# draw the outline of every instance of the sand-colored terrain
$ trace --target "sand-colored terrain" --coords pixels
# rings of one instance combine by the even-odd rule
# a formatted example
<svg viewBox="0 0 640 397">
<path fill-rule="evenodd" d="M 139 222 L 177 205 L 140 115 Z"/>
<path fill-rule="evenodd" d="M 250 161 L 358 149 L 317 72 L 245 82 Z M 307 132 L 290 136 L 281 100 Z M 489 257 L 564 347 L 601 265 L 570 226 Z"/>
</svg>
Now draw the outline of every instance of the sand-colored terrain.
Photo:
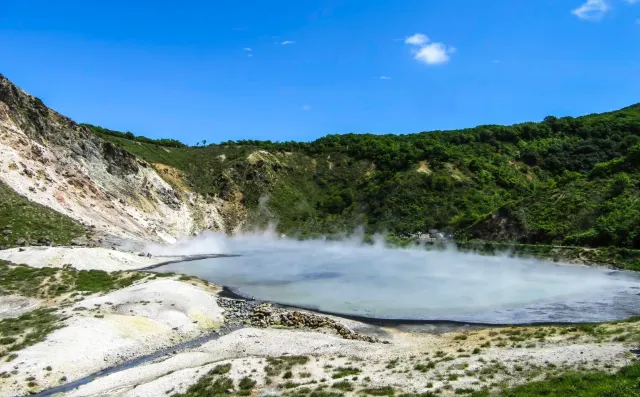
<svg viewBox="0 0 640 397">
<path fill-rule="evenodd" d="M 39 303 L 38 299 L 29 298 L 17 295 L 0 295 L 0 320 L 6 318 L 10 318 L 19 316 L 38 307 Z"/>
<path fill-rule="evenodd" d="M 0 395 L 19 395 L 26 394 L 35 389 L 49 388 L 90 374 L 137 357 L 143 356 L 186 340 L 192 339 L 219 327 L 223 322 L 222 310 L 216 304 L 215 289 L 171 279 L 157 279 L 100 296 L 89 297 L 71 306 L 59 309 L 58 314 L 66 317 L 61 328 L 48 335 L 45 341 L 16 352 L 18 358 L 0 364 L 0 373 L 9 373 L 10 377 L 0 378 Z M 38 387 L 28 387 L 27 378 L 36 383 Z"/>
<path fill-rule="evenodd" d="M 93 396 L 108 395 L 131 396 L 164 396 L 184 391 L 217 364 L 231 363 L 232 369 L 228 375 L 237 385 L 241 378 L 248 376 L 257 381 L 257 390 L 272 391 L 331 385 L 347 380 L 355 390 L 390 386 L 398 391 L 419 393 L 429 390 L 443 389 L 443 395 L 454 394 L 456 389 L 477 388 L 500 382 L 521 383 L 541 376 L 541 369 L 581 367 L 594 368 L 609 365 L 613 368 L 629 363 L 628 349 L 621 344 L 583 344 L 551 346 L 522 349 L 489 349 L 474 355 L 458 353 L 450 335 L 391 333 L 391 344 L 376 344 L 342 339 L 336 336 L 291 330 L 261 329 L 242 329 L 193 349 L 149 364 L 130 369 L 96 380 L 70 393 L 69 396 Z M 266 368 L 269 364 L 268 357 L 309 356 L 308 363 L 294 367 L 292 378 L 269 375 Z M 415 368 L 430 361 L 437 362 L 434 368 L 424 372 Z M 355 374 L 344 377 L 334 378 L 344 368 L 354 369 Z"/>
<path fill-rule="evenodd" d="M 136 253 L 118 251 L 104 248 L 70 247 L 25 247 L 0 250 L 0 259 L 19 264 L 24 264 L 34 267 L 61 267 L 69 265 L 79 270 L 99 270 L 110 271 L 133 270 L 177 259 L 177 257 L 145 256 L 140 256 Z"/>
</svg>

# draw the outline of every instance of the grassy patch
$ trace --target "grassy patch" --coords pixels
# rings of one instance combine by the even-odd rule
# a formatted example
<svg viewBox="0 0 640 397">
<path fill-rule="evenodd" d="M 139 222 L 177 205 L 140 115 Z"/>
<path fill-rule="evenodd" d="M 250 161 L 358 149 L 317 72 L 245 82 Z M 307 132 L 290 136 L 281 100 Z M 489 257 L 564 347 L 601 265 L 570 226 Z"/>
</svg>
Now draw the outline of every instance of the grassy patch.
<svg viewBox="0 0 640 397">
<path fill-rule="evenodd" d="M 60 318 L 55 313 L 55 309 L 39 309 L 26 313 L 19 317 L 6 319 L 0 321 L 0 357 L 10 356 L 11 361 L 16 358 L 11 352 L 18 351 L 26 347 L 37 343 L 43 341 L 48 334 L 61 327 L 59 323 Z"/>
<path fill-rule="evenodd" d="M 105 292 L 126 287 L 136 281 L 148 276 L 150 273 L 136 272 L 114 272 L 110 273 L 97 270 L 78 270 L 70 268 L 34 268 L 24 265 L 16 265 L 0 260 L 0 294 L 12 294 L 40 298 L 51 298 L 75 291 L 95 293 L 100 292 Z"/>
<path fill-rule="evenodd" d="M 345 380 L 338 382 L 334 383 L 331 387 L 342 391 L 353 391 L 354 387 L 352 383 L 347 380 Z"/>
<path fill-rule="evenodd" d="M 394 396 L 395 394 L 395 390 L 393 387 L 389 386 L 383 386 L 385 387 L 372 388 L 368 388 L 363 390 L 364 393 L 369 395 L 378 396 Z"/>
<path fill-rule="evenodd" d="M 234 387 L 233 382 L 230 378 L 224 377 L 213 379 L 208 375 L 201 378 L 196 384 L 192 385 L 183 393 L 172 395 L 175 397 L 207 397 L 228 396 L 233 394 Z"/>
<path fill-rule="evenodd" d="M 529 383 L 515 388 L 503 390 L 499 395 L 507 397 L 561 396 L 584 397 L 599 397 L 603 396 L 620 397 L 634 397 L 640 395 L 640 364 L 637 363 L 622 369 L 614 375 L 603 372 L 589 372 L 583 373 L 573 372 L 549 378 L 542 381 Z M 492 395 L 487 389 L 471 394 L 475 397 L 488 397 Z"/>
<path fill-rule="evenodd" d="M 343 393 L 326 391 L 324 390 L 315 390 L 308 396 L 311 397 L 343 397 L 344 395 Z"/>
<path fill-rule="evenodd" d="M 387 369 L 393 369 L 398 365 L 399 361 L 400 360 L 396 358 L 389 361 L 385 367 Z"/>
<path fill-rule="evenodd" d="M 229 363 L 227 364 L 217 365 L 217 366 L 210 370 L 208 374 L 211 375 L 220 375 L 225 374 L 229 372 L 231 368 L 231 364 Z"/>
<path fill-rule="evenodd" d="M 427 372 L 431 369 L 435 368 L 436 364 L 433 362 L 430 361 L 425 364 L 419 364 L 415 365 L 414 369 L 420 372 L 426 373 Z"/>
<path fill-rule="evenodd" d="M 173 394 L 174 397 L 216 397 L 233 395 L 234 387 L 233 381 L 229 378 L 223 375 L 227 374 L 231 368 L 231 364 L 222 364 L 214 367 L 205 375 L 200 378 L 197 382 L 189 387 L 184 393 L 178 394 Z M 255 385 L 256 382 L 247 377 L 241 380 L 239 386 L 240 390 L 237 394 L 242 395 L 249 395 L 246 392 L 251 390 Z"/>
<path fill-rule="evenodd" d="M 239 382 L 238 387 L 242 390 L 250 390 L 254 388 L 257 382 L 251 378 L 247 376 L 242 378 Z"/>
<path fill-rule="evenodd" d="M 86 232 L 84 227 L 72 219 L 49 208 L 36 203 L 16 193 L 4 183 L 0 181 L 0 246 L 14 247 L 22 240 L 28 243 L 34 243 L 41 239 L 47 239 L 56 244 L 62 245 L 70 243 L 73 239 L 82 235 Z M 37 174 L 32 178 L 39 178 Z"/>
<path fill-rule="evenodd" d="M 290 372 L 293 367 L 297 365 L 304 365 L 309 361 L 309 357 L 305 356 L 284 356 L 276 358 L 272 357 L 267 358 L 268 365 L 264 368 L 268 376 L 277 376 L 284 372 Z"/>
<path fill-rule="evenodd" d="M 147 274 L 132 272 L 120 272 L 112 273 L 96 270 L 82 270 L 77 272 L 77 277 L 75 285 L 75 289 L 79 291 L 96 292 L 104 292 L 124 288 L 132 284 L 132 283 L 145 277 Z"/>
<path fill-rule="evenodd" d="M 337 379 L 349 376 L 361 374 L 361 370 L 357 368 L 351 367 L 339 367 L 334 370 L 334 374 L 332 376 L 333 379 Z"/>
</svg>

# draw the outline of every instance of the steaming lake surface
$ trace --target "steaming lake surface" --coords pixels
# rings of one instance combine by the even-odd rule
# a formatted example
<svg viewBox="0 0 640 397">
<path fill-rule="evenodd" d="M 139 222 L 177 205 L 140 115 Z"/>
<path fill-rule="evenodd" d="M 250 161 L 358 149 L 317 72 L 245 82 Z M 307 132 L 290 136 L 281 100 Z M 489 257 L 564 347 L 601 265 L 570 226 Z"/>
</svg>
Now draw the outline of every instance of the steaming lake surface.
<svg viewBox="0 0 640 397">
<path fill-rule="evenodd" d="M 277 239 L 246 238 L 227 240 L 224 246 L 226 253 L 240 256 L 181 262 L 159 267 L 156 271 L 192 275 L 230 288 L 243 296 L 334 313 L 386 319 L 443 320 L 498 324 L 510 324 L 544 322 L 591 322 L 617 320 L 640 314 L 640 279 L 637 273 L 579 266 L 561 265 L 526 259 L 469 254 L 452 251 L 427 251 L 419 249 L 393 249 L 340 242 L 277 240 Z"/>
</svg>

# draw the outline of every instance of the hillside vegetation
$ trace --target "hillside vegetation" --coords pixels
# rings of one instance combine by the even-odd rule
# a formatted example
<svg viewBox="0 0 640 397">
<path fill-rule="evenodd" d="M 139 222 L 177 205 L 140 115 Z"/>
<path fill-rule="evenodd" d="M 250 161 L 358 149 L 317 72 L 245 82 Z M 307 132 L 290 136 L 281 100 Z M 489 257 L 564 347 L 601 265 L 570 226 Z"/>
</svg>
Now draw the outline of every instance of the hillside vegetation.
<svg viewBox="0 0 640 397">
<path fill-rule="evenodd" d="M 640 384 L 638 380 L 640 376 L 640 365 L 636 363 L 623 368 L 615 374 L 600 372 L 590 372 L 584 373 L 572 372 L 553 377 L 548 377 L 541 381 L 532 382 L 512 389 L 504 390 L 500 395 L 506 397 L 560 396 L 590 397 L 607 396 L 631 397 L 640 395 Z M 485 390 L 471 393 L 471 397 L 488 397 L 492 394 Z"/>
<path fill-rule="evenodd" d="M 9 247 L 20 245 L 33 244 L 47 245 L 51 243 L 62 245 L 70 244 L 73 239 L 83 235 L 87 232 L 84 227 L 74 220 L 47 207 L 31 201 L 15 192 L 0 180 L 0 247 L 4 246 Z"/>
<path fill-rule="evenodd" d="M 488 125 L 462 130 L 425 132 L 407 135 L 383 135 L 361 134 L 330 135 L 309 143 L 297 142 L 241 141 L 196 147 L 169 146 L 115 134 L 106 134 L 92 126 L 96 133 L 151 163 L 168 165 L 180 170 L 189 188 L 205 195 L 227 197 L 240 191 L 247 207 L 254 210 L 254 223 L 277 218 L 279 230 L 289 233 L 320 234 L 349 231 L 362 224 L 368 232 L 385 231 L 400 236 L 435 228 L 456 233 L 458 238 L 516 242 L 640 248 L 640 104 L 617 111 L 574 118 L 547 117 L 544 121 L 510 126 Z"/>
</svg>

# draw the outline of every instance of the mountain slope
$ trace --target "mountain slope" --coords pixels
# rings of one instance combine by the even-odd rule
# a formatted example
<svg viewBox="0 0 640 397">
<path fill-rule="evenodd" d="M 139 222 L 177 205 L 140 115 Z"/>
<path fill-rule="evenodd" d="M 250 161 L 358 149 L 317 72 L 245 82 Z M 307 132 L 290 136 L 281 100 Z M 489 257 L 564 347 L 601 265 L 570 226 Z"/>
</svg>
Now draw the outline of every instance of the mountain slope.
<svg viewBox="0 0 640 397">
<path fill-rule="evenodd" d="M 167 147 L 142 137 L 114 133 L 104 134 L 96 127 L 89 127 L 118 146 L 152 163 L 162 163 L 181 170 L 184 182 L 195 192 L 225 198 L 231 191 L 241 194 L 254 222 L 266 219 L 265 213 L 278 221 L 281 232 L 302 234 L 344 232 L 363 224 L 368 232 L 387 231 L 397 235 L 406 235 L 435 228 L 458 233 L 457 237 L 532 243 L 553 243 L 640 248 L 640 208 L 637 199 L 640 186 L 640 106 L 636 105 L 618 111 L 575 118 L 547 117 L 543 122 L 504 126 L 491 125 L 456 131 L 395 135 L 348 134 L 328 136 L 309 143 L 241 141 L 203 147 Z"/>
<path fill-rule="evenodd" d="M 99 137 L 86 128 L 46 107 L 40 100 L 23 92 L 0 74 L 0 181 L 21 195 L 70 217 L 104 234 L 139 240 L 154 239 L 172 241 L 177 237 L 207 228 L 231 230 L 242 220 L 242 215 L 228 217 L 221 213 L 225 204 L 214 200 L 206 201 L 199 195 L 175 189 L 161 178 L 149 164 Z"/>
<path fill-rule="evenodd" d="M 478 239 L 498 241 L 640 248 L 640 129 L 640 104 L 617 111 L 574 118 L 547 117 L 543 122 L 509 126 L 489 125 L 454 131 L 440 131 L 403 135 L 348 134 L 327 136 L 312 142 L 238 141 L 206 146 L 189 147 L 173 139 L 155 140 L 85 124 L 80 125 L 52 111 L 2 78 L 0 84 L 0 179 L 21 194 L 110 234 L 141 239 L 158 238 L 170 241 L 175 237 L 211 228 L 228 232 L 276 221 L 280 232 L 302 236 L 349 232 L 363 225 L 367 233 L 386 232 L 402 237 L 436 228 L 455 233 L 458 239 Z"/>
<path fill-rule="evenodd" d="M 88 231 L 72 219 L 49 208 L 30 201 L 17 193 L 0 181 L 0 249 L 6 246 L 33 244 L 45 245 L 52 244 L 69 244 L 75 239 L 80 237 Z"/>
</svg>

